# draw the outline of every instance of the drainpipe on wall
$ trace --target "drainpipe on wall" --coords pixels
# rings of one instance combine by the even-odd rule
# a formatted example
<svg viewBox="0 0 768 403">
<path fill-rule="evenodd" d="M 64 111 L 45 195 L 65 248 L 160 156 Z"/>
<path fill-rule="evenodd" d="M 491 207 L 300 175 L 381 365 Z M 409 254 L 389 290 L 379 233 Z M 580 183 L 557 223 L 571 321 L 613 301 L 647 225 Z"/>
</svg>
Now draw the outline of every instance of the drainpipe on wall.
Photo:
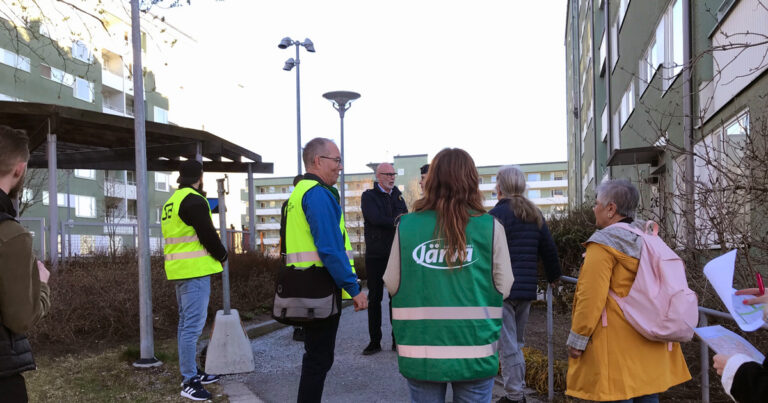
<svg viewBox="0 0 768 403">
<path fill-rule="evenodd" d="M 611 67 L 612 54 L 610 24 L 610 0 L 605 0 L 604 5 L 604 27 L 606 51 L 605 83 L 606 89 L 606 103 L 607 123 L 607 141 L 608 147 L 607 151 L 608 157 L 614 151 L 613 136 L 613 124 L 611 102 L 611 83 L 612 65 Z M 611 167 L 605 166 L 608 171 L 609 177 L 613 176 Z"/>
<path fill-rule="evenodd" d="M 588 5 L 588 11 L 590 15 L 591 22 L 590 31 L 591 31 L 590 36 L 592 40 L 590 47 L 593 56 L 592 59 L 592 64 L 593 70 L 590 78 L 592 81 L 592 106 L 593 122 L 592 126 L 593 136 L 594 169 L 595 181 L 595 187 L 603 176 L 598 175 L 599 170 L 598 157 L 598 139 L 597 141 L 598 134 L 596 129 L 597 109 L 595 94 L 596 77 L 595 62 L 595 49 L 594 44 L 595 40 L 594 7 L 591 2 Z"/>
<path fill-rule="evenodd" d="M 695 209 L 694 198 L 695 186 L 693 181 L 694 175 L 692 110 L 691 71 L 691 12 L 689 0 L 682 0 L 683 16 L 683 56 L 684 64 L 682 72 L 683 74 L 683 85 L 682 89 L 683 95 L 683 129 L 685 156 L 685 168 L 684 172 L 685 188 L 685 220 L 686 246 L 690 249 L 695 245 L 695 220 L 694 213 Z"/>
</svg>

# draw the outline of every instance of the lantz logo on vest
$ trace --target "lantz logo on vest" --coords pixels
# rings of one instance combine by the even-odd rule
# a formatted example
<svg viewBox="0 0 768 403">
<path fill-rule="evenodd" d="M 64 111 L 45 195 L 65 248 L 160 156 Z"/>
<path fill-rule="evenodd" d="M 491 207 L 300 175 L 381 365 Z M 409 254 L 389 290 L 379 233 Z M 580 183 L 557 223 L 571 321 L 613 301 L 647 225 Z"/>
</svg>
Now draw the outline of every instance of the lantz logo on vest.
<svg viewBox="0 0 768 403">
<path fill-rule="evenodd" d="M 418 245 L 412 252 L 412 257 L 415 263 L 428 268 L 439 269 L 451 269 L 446 261 L 445 256 L 447 251 L 443 246 L 443 239 L 432 239 Z M 473 254 L 473 247 L 471 244 L 466 246 L 466 258 L 461 267 L 468 267 L 479 259 L 472 260 Z M 457 256 L 454 256 L 454 260 L 457 260 Z M 452 268 L 457 268 L 457 265 Z"/>
</svg>

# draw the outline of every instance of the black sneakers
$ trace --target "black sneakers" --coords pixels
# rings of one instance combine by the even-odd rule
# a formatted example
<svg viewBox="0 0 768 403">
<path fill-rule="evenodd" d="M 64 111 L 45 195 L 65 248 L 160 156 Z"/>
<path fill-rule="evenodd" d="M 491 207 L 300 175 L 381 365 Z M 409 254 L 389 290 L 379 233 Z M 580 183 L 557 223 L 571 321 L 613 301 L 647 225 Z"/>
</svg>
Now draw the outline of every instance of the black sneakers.
<svg viewBox="0 0 768 403">
<path fill-rule="evenodd" d="M 189 382 L 182 385 L 182 390 L 180 395 L 189 399 L 199 401 L 209 400 L 212 396 L 203 386 L 200 379 L 197 376 L 192 378 Z"/>
<path fill-rule="evenodd" d="M 305 329 L 302 327 L 294 327 L 294 331 L 292 337 L 294 341 L 305 341 Z"/>
<path fill-rule="evenodd" d="M 371 355 L 381 351 L 381 344 L 372 342 L 363 350 L 362 354 L 365 355 Z"/>
<path fill-rule="evenodd" d="M 205 385 L 217 382 L 221 379 L 219 375 L 209 374 L 206 373 L 199 368 L 197 370 L 197 378 L 199 378 L 201 384 Z"/>
</svg>

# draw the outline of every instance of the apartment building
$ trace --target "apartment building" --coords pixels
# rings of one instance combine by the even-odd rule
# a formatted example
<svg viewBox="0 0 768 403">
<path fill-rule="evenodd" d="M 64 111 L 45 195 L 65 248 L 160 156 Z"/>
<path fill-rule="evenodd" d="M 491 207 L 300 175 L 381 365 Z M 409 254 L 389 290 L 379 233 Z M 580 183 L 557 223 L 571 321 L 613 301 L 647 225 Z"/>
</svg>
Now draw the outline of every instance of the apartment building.
<svg viewBox="0 0 768 403">
<path fill-rule="evenodd" d="M 30 102 L 60 105 L 132 118 L 135 91 L 133 87 L 129 8 L 95 1 L 79 4 L 80 9 L 63 2 L 43 1 L 24 6 L 17 2 L 0 4 L 0 101 Z M 132 228 L 128 225 L 136 223 L 136 180 L 134 171 L 103 171 L 83 169 L 66 170 L 58 169 L 58 215 L 63 222 L 62 233 L 68 234 L 58 247 L 67 254 L 79 254 L 132 247 Z M 145 117 L 149 121 L 169 124 L 169 99 L 157 91 L 153 67 L 162 65 L 162 52 L 169 42 L 190 38 L 147 13 L 142 16 L 142 52 L 144 76 Z M 43 231 L 43 218 L 48 216 L 47 170 L 30 170 L 21 203 L 23 218 L 33 232 Z M 159 224 L 161 207 L 173 191 L 169 172 L 148 172 L 150 224 Z M 152 228 L 152 247 L 160 247 L 159 232 Z M 41 253 L 43 237 L 35 237 L 36 249 Z M 40 224 L 34 222 L 38 216 Z"/>
<path fill-rule="evenodd" d="M 695 221 L 699 239 L 710 238 L 715 216 L 723 214 L 711 205 L 712 194 L 727 181 L 751 175 L 748 171 L 733 171 L 741 164 L 750 131 L 759 128 L 768 117 L 765 96 L 768 91 L 765 35 L 768 35 L 768 11 L 759 0 L 674 0 L 652 1 L 626 0 L 569 0 L 565 29 L 569 199 L 572 206 L 587 202 L 594 197 L 595 187 L 608 178 L 628 178 L 639 185 L 642 195 L 642 206 L 648 214 L 678 227 L 682 213 L 697 214 Z"/>
<path fill-rule="evenodd" d="M 278 253 L 281 205 L 288 199 L 293 188 L 293 177 L 278 177 L 254 179 L 255 192 L 256 246 L 267 252 Z M 527 176 L 528 197 L 541 208 L 545 214 L 553 214 L 565 210 L 568 204 L 567 197 L 567 162 L 554 162 L 550 163 L 524 164 L 519 166 Z M 364 222 L 360 205 L 361 196 L 364 191 L 372 188 L 375 178 L 374 172 L 377 164 L 373 163 L 368 165 L 372 171 L 367 173 L 351 173 L 345 175 L 345 221 L 353 249 L 358 253 L 365 252 L 364 237 Z M 420 167 L 429 161 L 426 154 L 394 156 L 393 165 L 397 174 L 395 184 L 403 194 L 410 210 L 414 201 L 420 197 L 421 193 L 418 183 L 420 179 Z M 495 191 L 496 175 L 501 165 L 478 167 L 485 208 L 489 210 L 496 204 L 497 196 Z M 241 190 L 241 197 L 244 212 L 248 210 L 248 195 L 246 190 Z M 244 214 L 241 219 L 245 227 L 249 228 L 248 216 Z"/>
</svg>

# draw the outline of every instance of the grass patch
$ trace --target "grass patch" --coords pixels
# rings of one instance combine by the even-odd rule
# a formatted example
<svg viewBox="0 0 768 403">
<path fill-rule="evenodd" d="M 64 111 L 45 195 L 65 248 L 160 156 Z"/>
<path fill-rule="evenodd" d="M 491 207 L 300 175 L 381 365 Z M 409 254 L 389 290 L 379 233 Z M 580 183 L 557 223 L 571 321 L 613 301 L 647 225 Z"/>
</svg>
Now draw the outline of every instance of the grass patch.
<svg viewBox="0 0 768 403">
<path fill-rule="evenodd" d="M 25 373 L 30 401 L 37 402 L 111 402 L 122 401 L 145 402 L 189 402 L 179 395 L 180 391 L 181 376 L 179 372 L 176 339 L 156 341 L 155 347 L 156 355 L 164 363 L 161 367 L 146 369 L 136 369 L 131 365 L 139 355 L 139 349 L 134 345 L 120 345 L 97 354 L 91 353 L 74 354 L 52 357 L 41 355 L 36 357 L 38 370 Z M 212 402 L 229 402 L 221 387 L 218 383 L 205 386 L 213 394 Z"/>
</svg>

